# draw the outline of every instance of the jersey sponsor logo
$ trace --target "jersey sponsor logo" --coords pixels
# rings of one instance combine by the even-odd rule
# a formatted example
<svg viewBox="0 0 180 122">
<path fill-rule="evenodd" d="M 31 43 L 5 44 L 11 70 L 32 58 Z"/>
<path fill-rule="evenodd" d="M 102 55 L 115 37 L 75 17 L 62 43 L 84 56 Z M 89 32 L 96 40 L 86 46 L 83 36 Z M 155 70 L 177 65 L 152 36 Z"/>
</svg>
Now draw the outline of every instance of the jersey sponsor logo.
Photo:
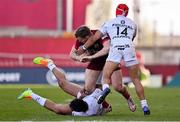
<svg viewBox="0 0 180 122">
<path fill-rule="evenodd" d="M 114 35 L 112 39 L 119 38 L 126 38 L 131 39 L 130 36 L 120 35 L 121 36 L 117 35 L 115 37 Z"/>
<path fill-rule="evenodd" d="M 125 20 L 121 20 L 121 24 L 125 24 Z"/>
<path fill-rule="evenodd" d="M 124 50 L 126 48 L 130 48 L 130 45 L 128 44 L 124 44 L 126 45 L 117 45 L 113 48 L 117 48 L 119 50 Z"/>
<path fill-rule="evenodd" d="M 111 24 L 113 25 L 111 26 L 122 27 L 133 30 L 133 27 L 129 25 L 124 24 L 120 24 L 116 23 L 115 24 Z"/>
</svg>

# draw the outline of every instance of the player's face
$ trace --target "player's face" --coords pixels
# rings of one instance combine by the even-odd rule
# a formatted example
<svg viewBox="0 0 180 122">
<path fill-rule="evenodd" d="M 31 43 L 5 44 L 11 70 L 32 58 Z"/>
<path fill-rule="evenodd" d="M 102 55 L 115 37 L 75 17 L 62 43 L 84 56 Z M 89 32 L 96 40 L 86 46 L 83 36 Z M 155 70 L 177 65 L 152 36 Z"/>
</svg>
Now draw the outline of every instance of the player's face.
<svg viewBox="0 0 180 122">
<path fill-rule="evenodd" d="M 84 43 L 87 41 L 90 36 L 86 36 L 85 38 L 79 37 L 77 37 L 77 40 L 79 40 L 79 42 Z"/>
</svg>

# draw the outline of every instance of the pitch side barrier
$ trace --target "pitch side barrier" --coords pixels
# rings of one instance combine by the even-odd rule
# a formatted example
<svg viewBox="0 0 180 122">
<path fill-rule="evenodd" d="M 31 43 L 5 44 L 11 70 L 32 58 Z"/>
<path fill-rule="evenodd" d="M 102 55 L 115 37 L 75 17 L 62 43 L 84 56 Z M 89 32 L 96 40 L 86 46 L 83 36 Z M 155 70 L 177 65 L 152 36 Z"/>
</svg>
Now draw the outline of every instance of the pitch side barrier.
<svg viewBox="0 0 180 122">
<path fill-rule="evenodd" d="M 85 67 L 87 64 L 88 63 L 81 64 L 83 63 L 76 62 L 71 59 L 70 59 L 69 55 L 65 54 L 33 54 L 5 53 L 0 53 L 0 84 L 46 84 L 57 85 L 57 81 L 54 75 L 47 68 L 35 65 L 32 62 L 33 58 L 37 56 L 47 57 L 53 59 L 53 60 L 58 67 L 62 67 L 59 69 L 61 70 L 64 72 L 65 72 L 67 79 L 73 82 L 81 84 L 84 83 L 84 75 Z"/>
<path fill-rule="evenodd" d="M 57 80 L 50 70 L 48 68 L 38 67 L 25 67 L 9 68 L 5 67 L 7 68 L 0 68 L 0 84 L 48 84 L 52 85 L 57 86 L 58 84 Z M 76 68 L 78 67 L 64 67 L 62 68 L 58 68 L 62 71 L 65 72 L 66 76 L 66 78 L 70 81 L 75 83 L 82 84 L 84 83 L 84 73 L 85 69 L 82 67 Z"/>
<path fill-rule="evenodd" d="M 44 68 L 33 64 L 32 62 L 33 58 L 37 56 L 41 56 L 51 58 L 53 59 L 56 65 L 66 72 L 66 75 L 69 80 L 73 82 L 80 83 L 80 84 L 84 82 L 84 72 L 86 64 L 81 63 L 73 61 L 67 54 L 28 54 L 4 53 L 0 53 L 0 84 L 22 84 L 31 83 L 36 84 L 43 83 L 47 84 L 48 83 L 53 85 L 57 85 L 57 82 L 55 81 L 55 77 L 49 72 L 47 68 Z M 154 88 L 154 84 L 159 87 L 167 85 L 171 80 L 175 74 L 179 71 L 179 65 L 161 65 L 156 64 L 152 65 L 148 65 L 144 66 L 150 71 L 151 79 L 150 83 Z M 126 68 L 122 67 L 124 82 L 129 82 L 128 73 Z"/>
<path fill-rule="evenodd" d="M 0 84 L 49 84 L 55 86 L 59 85 L 58 84 L 57 80 L 50 70 L 48 68 L 42 67 L 1 67 L 0 70 Z M 154 67 L 148 66 L 151 72 L 150 81 L 146 82 L 142 82 L 148 87 L 160 87 L 165 86 L 170 82 L 169 86 L 180 86 L 179 83 L 180 76 L 179 73 L 176 74 L 175 71 L 176 70 L 172 67 L 169 71 L 171 71 L 171 73 L 170 74 L 167 70 L 163 70 L 167 72 L 162 72 L 163 71 L 159 69 L 165 69 L 161 66 L 156 66 L 156 68 Z M 85 74 L 85 67 L 59 67 L 60 70 L 64 72 L 65 72 L 66 76 L 67 79 L 72 82 L 80 84 L 84 84 Z M 127 83 L 131 82 L 131 81 L 127 74 L 126 69 L 123 68 L 123 82 Z M 101 76 L 98 80 L 99 84 L 101 80 Z M 175 78 L 174 75 L 175 73 L 175 74 Z"/>
</svg>

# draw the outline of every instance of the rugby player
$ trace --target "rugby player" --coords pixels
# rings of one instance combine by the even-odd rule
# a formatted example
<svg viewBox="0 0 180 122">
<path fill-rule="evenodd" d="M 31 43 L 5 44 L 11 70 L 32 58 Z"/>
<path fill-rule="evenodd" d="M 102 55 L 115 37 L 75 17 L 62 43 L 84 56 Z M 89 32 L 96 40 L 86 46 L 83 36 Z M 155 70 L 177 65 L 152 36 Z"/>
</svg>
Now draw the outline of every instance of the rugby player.
<svg viewBox="0 0 180 122">
<path fill-rule="evenodd" d="M 87 52 L 82 55 L 79 55 L 76 53 L 79 47 L 81 47 L 88 39 L 90 37 L 97 32 L 95 31 L 97 30 L 91 30 L 86 26 L 80 26 L 75 32 L 76 42 L 75 44 L 72 48 L 70 53 L 70 57 L 74 60 L 81 62 L 85 62 L 85 58 L 86 55 L 90 55 L 91 56 L 90 59 L 87 59 L 91 62 L 87 65 L 85 72 L 85 84 L 84 88 L 86 92 L 86 93 L 90 93 L 94 90 L 96 86 L 96 82 L 98 79 L 101 73 L 107 58 L 109 49 L 109 38 L 108 36 L 104 36 L 101 38 L 94 44 L 85 51 Z M 111 78 L 111 83 L 114 89 L 124 97 L 127 101 L 128 106 L 131 111 L 133 112 L 136 110 L 136 106 L 133 101 L 132 98 L 124 85 L 123 86 L 122 79 L 122 72 L 120 68 L 118 66 L 113 72 Z"/>
<path fill-rule="evenodd" d="M 100 38 L 106 35 L 110 36 L 110 42 L 111 44 L 108 57 L 105 64 L 103 71 L 103 77 L 102 81 L 103 87 L 103 93 L 99 98 L 98 104 L 99 103 L 101 103 L 110 92 L 109 84 L 110 84 L 111 79 L 111 75 L 112 75 L 114 71 L 119 65 L 121 60 L 123 59 L 127 68 L 128 68 L 129 72 L 129 74 L 135 86 L 136 92 L 140 100 L 141 106 L 144 113 L 144 115 L 150 115 L 150 111 L 146 98 L 145 99 L 144 89 L 140 81 L 139 76 L 139 66 L 136 55 L 135 51 L 135 47 L 133 43 L 133 41 L 136 35 L 137 27 L 135 23 L 130 19 L 126 17 L 128 14 L 129 9 L 127 5 L 125 4 L 119 4 L 116 9 L 116 18 L 113 19 L 103 24 L 101 28 L 93 35 L 89 37 L 85 44 L 78 49 L 77 54 L 80 54 L 79 55 L 83 53 L 87 50 L 95 43 L 97 43 Z"/>
<path fill-rule="evenodd" d="M 99 104 L 97 102 L 98 98 L 102 91 L 101 89 L 97 88 L 90 94 L 88 95 L 84 95 L 84 98 L 80 99 L 79 100 L 79 96 L 83 96 L 81 95 L 84 94 L 83 87 L 81 86 L 68 81 L 66 78 L 64 73 L 58 69 L 51 59 L 49 59 L 41 57 L 37 57 L 32 61 L 36 64 L 44 66 L 49 68 L 53 73 L 58 80 L 59 86 L 66 92 L 71 95 L 75 97 L 77 97 L 68 104 L 58 104 L 35 93 L 29 88 L 19 95 L 18 98 L 19 99 L 27 98 L 32 99 L 38 103 L 40 105 L 51 111 L 56 112 L 54 113 L 64 115 L 83 116 L 90 116 L 101 115 L 111 111 L 111 106 L 106 102 Z"/>
</svg>

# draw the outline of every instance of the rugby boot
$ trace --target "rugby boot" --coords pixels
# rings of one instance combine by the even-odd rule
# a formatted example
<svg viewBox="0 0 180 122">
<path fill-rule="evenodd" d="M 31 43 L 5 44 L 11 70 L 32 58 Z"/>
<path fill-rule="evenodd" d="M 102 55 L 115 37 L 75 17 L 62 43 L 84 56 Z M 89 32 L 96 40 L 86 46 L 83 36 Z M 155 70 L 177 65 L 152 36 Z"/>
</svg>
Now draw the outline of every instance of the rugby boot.
<svg viewBox="0 0 180 122">
<path fill-rule="evenodd" d="M 47 58 L 39 57 L 37 57 L 33 59 L 33 63 L 36 64 L 40 65 L 45 66 L 47 67 L 49 62 L 53 62 L 51 59 Z"/>
<path fill-rule="evenodd" d="M 25 98 L 32 99 L 31 94 L 33 93 L 31 89 L 30 88 L 26 88 L 28 89 L 24 89 L 26 90 L 20 94 L 17 98 L 17 99 L 21 99 Z"/>
<path fill-rule="evenodd" d="M 144 115 L 150 115 L 150 111 L 148 107 L 146 106 L 144 106 L 143 109 Z"/>
<path fill-rule="evenodd" d="M 129 99 L 127 101 L 129 109 L 133 112 L 136 110 L 136 105 L 135 105 L 133 100 L 130 96 Z"/>
<path fill-rule="evenodd" d="M 103 90 L 101 95 L 99 96 L 98 100 L 98 104 L 100 104 L 105 100 L 106 96 L 110 93 L 110 89 L 108 88 L 107 88 Z"/>
</svg>

